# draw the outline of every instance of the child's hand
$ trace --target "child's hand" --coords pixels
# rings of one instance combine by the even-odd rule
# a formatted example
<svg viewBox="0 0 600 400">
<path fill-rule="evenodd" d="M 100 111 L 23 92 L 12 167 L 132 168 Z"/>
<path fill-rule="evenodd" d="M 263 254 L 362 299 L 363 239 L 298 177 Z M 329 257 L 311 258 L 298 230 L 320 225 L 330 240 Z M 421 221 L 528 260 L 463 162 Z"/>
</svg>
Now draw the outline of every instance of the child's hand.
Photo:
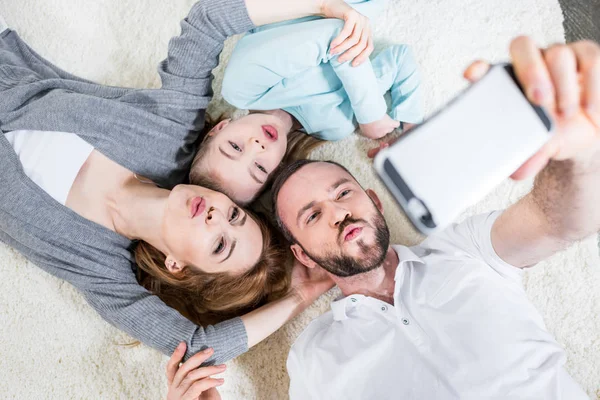
<svg viewBox="0 0 600 400">
<path fill-rule="evenodd" d="M 359 124 L 362 134 L 366 137 L 373 139 L 377 139 L 381 138 L 392 131 L 400 126 L 400 122 L 392 119 L 389 115 L 385 114 L 383 118 L 377 121 L 371 123 L 365 124 Z"/>
</svg>

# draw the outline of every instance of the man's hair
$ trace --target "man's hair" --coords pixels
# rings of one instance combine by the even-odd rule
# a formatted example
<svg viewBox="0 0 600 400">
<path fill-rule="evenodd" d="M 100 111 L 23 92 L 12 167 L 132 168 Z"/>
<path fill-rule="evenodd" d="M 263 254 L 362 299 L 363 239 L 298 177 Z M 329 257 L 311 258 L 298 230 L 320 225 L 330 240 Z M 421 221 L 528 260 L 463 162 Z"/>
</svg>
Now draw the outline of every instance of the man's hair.
<svg viewBox="0 0 600 400">
<path fill-rule="evenodd" d="M 328 160 L 328 161 L 315 160 L 301 159 L 303 160 L 298 160 L 286 165 L 281 168 L 274 181 L 272 187 L 272 206 L 277 226 L 283 234 L 286 240 L 292 244 L 298 243 L 297 241 L 283 222 L 280 216 L 277 206 L 277 198 L 282 187 L 290 177 L 303 167 L 309 164 L 316 163 L 326 163 L 338 166 L 345 171 L 356 180 L 347 168 L 337 162 Z"/>
</svg>

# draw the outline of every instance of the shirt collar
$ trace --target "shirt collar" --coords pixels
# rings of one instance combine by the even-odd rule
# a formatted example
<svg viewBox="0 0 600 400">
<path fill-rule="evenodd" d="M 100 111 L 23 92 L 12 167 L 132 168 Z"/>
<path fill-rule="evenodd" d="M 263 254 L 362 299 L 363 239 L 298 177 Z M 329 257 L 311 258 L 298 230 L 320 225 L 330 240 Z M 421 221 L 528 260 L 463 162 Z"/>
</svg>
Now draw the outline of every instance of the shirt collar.
<svg viewBox="0 0 600 400">
<path fill-rule="evenodd" d="M 367 296 L 355 294 L 334 301 L 331 305 L 334 321 L 340 321 L 347 318 L 346 310 L 356 305 Z M 396 271 L 395 280 L 398 281 L 401 273 L 402 275 L 404 269 L 400 267 L 405 263 L 410 262 L 424 264 L 426 263 L 408 247 L 400 245 L 393 245 L 392 248 L 398 253 L 399 263 Z"/>
</svg>

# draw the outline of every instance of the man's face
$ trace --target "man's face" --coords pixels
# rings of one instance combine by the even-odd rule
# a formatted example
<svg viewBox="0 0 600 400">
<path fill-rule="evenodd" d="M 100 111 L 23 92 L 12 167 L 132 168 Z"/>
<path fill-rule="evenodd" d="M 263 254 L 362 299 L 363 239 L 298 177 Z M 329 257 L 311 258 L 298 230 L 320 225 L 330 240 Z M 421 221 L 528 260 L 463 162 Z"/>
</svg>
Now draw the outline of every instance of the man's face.
<svg viewBox="0 0 600 400">
<path fill-rule="evenodd" d="M 381 265 L 385 257 L 389 243 L 389 231 L 381 213 L 372 200 L 351 175 L 338 166 L 327 163 L 312 163 L 302 167 L 286 181 L 280 190 L 277 200 L 277 205 L 280 218 L 297 242 L 292 248 L 298 258 L 299 247 L 313 261 L 332 274 L 342 277 L 346 277 L 369 271 Z"/>
</svg>

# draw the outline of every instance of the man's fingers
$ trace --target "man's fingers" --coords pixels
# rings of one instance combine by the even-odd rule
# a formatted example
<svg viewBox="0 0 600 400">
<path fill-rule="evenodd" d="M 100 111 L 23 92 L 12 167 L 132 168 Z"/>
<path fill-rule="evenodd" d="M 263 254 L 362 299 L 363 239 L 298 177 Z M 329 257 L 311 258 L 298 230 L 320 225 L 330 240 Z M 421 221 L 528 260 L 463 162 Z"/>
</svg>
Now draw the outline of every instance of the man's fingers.
<svg viewBox="0 0 600 400">
<path fill-rule="evenodd" d="M 600 130 L 600 46 L 594 42 L 588 41 L 582 41 L 571 45 L 576 57 L 578 68 L 582 78 L 582 84 L 583 90 L 581 98 L 582 104 L 588 115 Z"/>
<path fill-rule="evenodd" d="M 226 367 L 225 365 L 221 365 L 217 366 L 214 366 L 199 368 L 188 373 L 181 383 L 180 387 L 182 391 L 186 391 L 196 382 L 202 379 L 221 373 L 225 371 Z"/>
<path fill-rule="evenodd" d="M 379 145 L 379 147 L 376 147 L 371 149 L 367 152 L 367 156 L 370 158 L 374 158 L 381 150 L 387 147 L 389 147 L 389 144 L 385 142 Z"/>
<path fill-rule="evenodd" d="M 555 45 L 545 51 L 544 56 L 546 63 L 554 88 L 556 97 L 555 101 L 558 111 L 565 117 L 570 117 L 578 111 L 580 104 L 580 93 L 577 70 L 577 63 L 575 53 L 566 45 Z"/>
<path fill-rule="evenodd" d="M 463 75 L 468 80 L 472 83 L 476 82 L 480 79 L 489 71 L 490 65 L 483 61 L 479 60 L 472 63 L 465 71 Z"/>
<path fill-rule="evenodd" d="M 530 101 L 538 105 L 544 106 L 551 110 L 554 109 L 554 90 L 550 76 L 541 53 L 532 40 L 524 35 L 511 41 L 510 51 L 516 74 Z"/>
<path fill-rule="evenodd" d="M 352 63 L 352 66 L 355 67 L 360 65 L 369 58 L 369 57 L 372 53 L 374 49 L 374 47 L 370 29 L 367 33 L 368 37 L 367 44 L 363 51 L 356 57 Z"/>
<path fill-rule="evenodd" d="M 185 342 L 181 342 L 176 348 L 173 353 L 168 362 L 166 368 L 166 375 L 169 387 L 171 385 L 181 362 L 185 354 L 186 346 Z"/>
<path fill-rule="evenodd" d="M 220 386 L 224 383 L 224 379 L 219 379 L 207 378 L 193 384 L 188 390 L 182 398 L 182 400 L 196 400 L 206 390 Z"/>
<path fill-rule="evenodd" d="M 173 385 L 178 387 L 189 372 L 197 368 L 211 356 L 214 352 L 212 348 L 209 348 L 197 353 L 193 356 L 188 359 L 185 363 L 180 366 L 173 380 Z"/>
<path fill-rule="evenodd" d="M 545 144 L 542 148 L 511 175 L 511 178 L 515 180 L 523 180 L 534 176 L 544 168 L 552 157 L 557 153 L 559 148 L 557 136 L 554 136 L 550 141 Z"/>
</svg>

